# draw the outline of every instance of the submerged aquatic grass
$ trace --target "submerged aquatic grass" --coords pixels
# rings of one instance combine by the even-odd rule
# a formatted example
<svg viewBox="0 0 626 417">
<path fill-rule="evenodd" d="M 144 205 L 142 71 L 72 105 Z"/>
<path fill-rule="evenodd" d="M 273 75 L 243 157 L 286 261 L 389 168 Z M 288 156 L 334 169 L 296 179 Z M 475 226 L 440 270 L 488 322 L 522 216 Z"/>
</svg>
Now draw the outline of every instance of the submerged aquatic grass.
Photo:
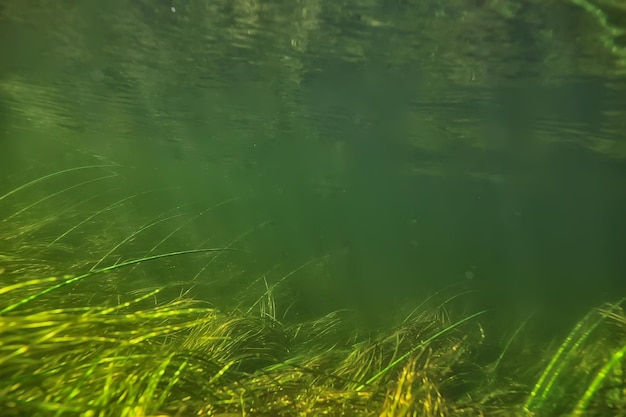
<svg viewBox="0 0 626 417">
<path fill-rule="evenodd" d="M 263 286 L 248 304 L 235 303 L 219 309 L 193 296 L 188 287 L 198 283 L 199 272 L 183 268 L 191 277 L 176 277 L 189 285 L 159 285 L 151 289 L 133 280 L 146 274 L 159 274 L 164 263 L 186 264 L 196 257 L 204 258 L 196 267 L 204 273 L 218 267 L 213 256 L 237 251 L 233 244 L 249 231 L 227 244 L 212 248 L 204 239 L 200 247 L 175 249 L 167 244 L 209 208 L 187 216 L 161 212 L 138 226 L 118 223 L 118 213 L 151 193 L 144 191 L 124 196 L 111 192 L 86 191 L 75 200 L 67 199 L 65 191 L 75 191 L 117 178 L 111 166 L 90 166 L 68 169 L 25 182 L 2 195 L 0 271 L 0 408 L 6 416 L 181 416 L 202 415 L 231 416 L 546 416 L 561 415 L 594 416 L 626 414 L 624 359 L 626 352 L 626 318 L 621 301 L 595 309 L 580 321 L 559 347 L 543 355 L 543 371 L 536 372 L 534 385 L 520 381 L 516 372 L 541 365 L 539 356 L 518 356 L 515 345 L 523 342 L 519 326 L 497 354 L 487 361 L 478 359 L 480 351 L 491 343 L 480 324 L 484 310 L 455 317 L 451 308 L 462 294 L 430 296 L 394 327 L 367 332 L 355 330 L 348 312 L 335 312 L 311 321 L 299 321 L 279 313 L 281 301 L 277 289 L 318 259 L 310 261 L 269 283 L 264 275 L 245 289 L 249 293 L 261 280 Z M 69 181 L 50 191 L 28 194 L 30 190 L 60 177 Z M 165 229 L 158 228 L 179 217 L 183 222 Z M 90 232 L 100 230 L 96 240 Z"/>
</svg>

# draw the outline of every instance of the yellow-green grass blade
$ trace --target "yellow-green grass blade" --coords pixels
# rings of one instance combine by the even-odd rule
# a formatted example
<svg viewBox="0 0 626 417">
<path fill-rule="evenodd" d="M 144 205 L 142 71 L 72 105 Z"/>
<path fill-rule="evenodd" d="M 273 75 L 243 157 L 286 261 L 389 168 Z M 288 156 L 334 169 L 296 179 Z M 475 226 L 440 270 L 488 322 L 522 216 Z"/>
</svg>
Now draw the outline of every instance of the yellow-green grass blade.
<svg viewBox="0 0 626 417">
<path fill-rule="evenodd" d="M 367 386 L 374 382 L 411 355 L 431 342 L 443 335 L 449 332 L 455 328 L 485 313 L 488 310 L 483 310 L 466 317 L 446 327 L 428 338 L 424 340 L 394 361 L 364 383 L 356 388 L 356 392 L 361 391 Z"/>
<path fill-rule="evenodd" d="M 94 270 L 84 274 L 70 278 L 49 287 L 8 306 L 0 310 L 0 315 L 8 313 L 44 295 L 66 286 L 96 275 L 112 271 L 127 266 L 160 259 L 184 255 L 201 253 L 227 251 L 238 251 L 237 249 L 229 248 L 207 248 L 203 249 L 196 249 L 172 252 L 144 257 L 127 261 L 106 267 Z"/>
</svg>

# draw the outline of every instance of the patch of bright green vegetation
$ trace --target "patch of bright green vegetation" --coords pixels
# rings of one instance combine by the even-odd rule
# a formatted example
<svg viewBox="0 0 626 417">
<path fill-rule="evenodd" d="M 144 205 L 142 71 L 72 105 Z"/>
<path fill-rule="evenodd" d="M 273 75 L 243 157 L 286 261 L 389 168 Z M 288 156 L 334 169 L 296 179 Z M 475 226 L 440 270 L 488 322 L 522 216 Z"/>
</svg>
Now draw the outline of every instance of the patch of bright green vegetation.
<svg viewBox="0 0 626 417">
<path fill-rule="evenodd" d="M 336 312 L 312 321 L 293 322 L 278 313 L 275 291 L 283 279 L 259 292 L 255 300 L 217 309 L 187 292 L 194 282 L 151 288 L 134 287 L 128 280 L 174 261 L 185 262 L 198 257 L 213 257 L 201 264 L 203 268 L 232 247 L 194 248 L 156 252 L 172 235 L 171 231 L 143 250 L 133 247 L 128 258 L 122 249 L 168 216 L 159 216 L 134 229 L 112 221 L 134 196 L 117 198 L 103 208 L 82 211 L 85 199 L 67 201 L 67 192 L 92 184 L 91 180 L 116 177 L 101 172 L 112 167 L 82 167 L 40 177 L 0 196 L 3 216 L 0 259 L 0 408 L 5 416 L 306 416 L 587 416 L 626 415 L 626 383 L 624 355 L 626 351 L 626 316 L 621 302 L 605 305 L 588 313 L 557 348 L 524 353 L 523 338 L 518 330 L 494 355 L 482 355 L 492 343 L 480 325 L 483 311 L 456 317 L 451 313 L 456 296 L 443 300 L 434 295 L 394 327 L 371 333 L 356 332 L 347 314 Z M 29 190 L 54 178 L 88 171 L 98 172 L 91 178 L 58 188 L 46 195 L 28 194 Z M 60 199 L 61 203 L 47 216 L 36 208 Z M 99 238 L 94 240 L 93 230 L 100 230 Z"/>
</svg>

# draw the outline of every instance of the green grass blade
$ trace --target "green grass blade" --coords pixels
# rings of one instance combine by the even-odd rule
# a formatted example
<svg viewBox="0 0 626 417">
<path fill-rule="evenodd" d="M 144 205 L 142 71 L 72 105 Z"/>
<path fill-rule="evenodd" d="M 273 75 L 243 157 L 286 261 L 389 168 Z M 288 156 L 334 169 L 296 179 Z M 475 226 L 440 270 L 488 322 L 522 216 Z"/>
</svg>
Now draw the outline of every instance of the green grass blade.
<svg viewBox="0 0 626 417">
<path fill-rule="evenodd" d="M 626 354 L 626 345 L 613 354 L 611 358 L 600 370 L 596 375 L 594 379 L 576 405 L 571 416 L 580 417 L 588 415 L 587 410 L 589 403 L 599 389 L 611 370 L 619 363 L 620 363 Z"/>
<path fill-rule="evenodd" d="M 72 168 L 67 169 L 59 171 L 40 177 L 22 185 L 6 193 L 0 197 L 0 201 L 1 201 L 13 194 L 14 194 L 24 189 L 50 178 L 70 172 L 81 170 L 98 168 L 117 167 L 120 165 L 108 164 L 106 165 L 98 165 L 84 166 Z"/>
<path fill-rule="evenodd" d="M 104 176 L 93 179 L 86 181 L 67 187 L 56 192 L 48 195 L 32 203 L 9 216 L 4 219 L 5 221 L 15 217 L 37 205 L 43 202 L 56 196 L 82 186 L 99 181 L 111 178 L 118 176 L 115 172 L 114 174 Z"/>
<path fill-rule="evenodd" d="M 578 349 L 593 332 L 605 319 L 604 314 L 591 323 L 585 332 L 584 327 L 598 311 L 593 310 L 580 320 L 566 338 L 550 361 L 543 373 L 533 388 L 524 405 L 524 409 L 529 412 L 540 407 L 545 403 L 552 388 L 556 380 L 566 365 L 568 361 Z M 611 310 L 618 308 L 623 301 L 623 299 L 612 306 Z"/>
</svg>

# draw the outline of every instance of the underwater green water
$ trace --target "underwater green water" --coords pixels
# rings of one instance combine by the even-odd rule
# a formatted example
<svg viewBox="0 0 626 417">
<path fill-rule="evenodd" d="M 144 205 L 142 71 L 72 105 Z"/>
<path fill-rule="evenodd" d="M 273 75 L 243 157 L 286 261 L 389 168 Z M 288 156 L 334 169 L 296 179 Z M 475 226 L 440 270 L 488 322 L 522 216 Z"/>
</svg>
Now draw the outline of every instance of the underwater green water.
<svg viewBox="0 0 626 417">
<path fill-rule="evenodd" d="M 201 247 L 206 239 L 245 250 L 220 268 L 232 268 L 232 287 L 245 290 L 244 276 L 276 282 L 301 265 L 312 263 L 288 278 L 292 313 L 309 317 L 340 308 L 356 309 L 367 323 L 380 324 L 436 291 L 453 287 L 474 305 L 489 308 L 495 324 L 518 323 L 532 313 L 546 333 L 569 327 L 591 307 L 626 295 L 626 45 L 626 9 L 617 2 L 581 1 L 288 1 L 178 1 L 118 0 L 107 2 L 0 2 L 0 172 L 2 193 L 48 173 L 79 166 L 104 164 L 119 176 L 63 198 L 82 200 L 116 186 L 120 195 L 153 192 L 151 202 L 115 220 L 133 230 L 160 213 L 200 213 L 219 203 L 226 203 L 192 220 L 195 226 L 174 241 L 182 248 Z M 176 277 L 155 270 L 150 283 L 166 283 Z M 108 203 L 96 198 L 80 207 L 87 212 Z M 164 235 L 140 236 L 148 245 Z M 199 271 L 192 266 L 175 274 L 194 275 Z M 212 279 L 205 271 L 197 280 Z"/>
</svg>

